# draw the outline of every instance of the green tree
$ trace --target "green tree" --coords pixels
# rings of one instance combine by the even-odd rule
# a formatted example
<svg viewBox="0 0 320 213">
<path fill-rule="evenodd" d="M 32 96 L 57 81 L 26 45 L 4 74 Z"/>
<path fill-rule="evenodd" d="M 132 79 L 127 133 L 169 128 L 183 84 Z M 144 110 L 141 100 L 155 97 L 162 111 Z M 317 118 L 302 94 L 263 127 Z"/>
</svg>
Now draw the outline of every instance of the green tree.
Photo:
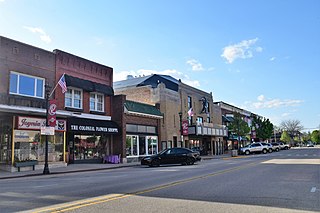
<svg viewBox="0 0 320 213">
<path fill-rule="evenodd" d="M 287 131 L 283 131 L 281 135 L 281 136 L 280 140 L 284 142 L 289 143 L 291 141 L 291 137 L 289 135 Z"/>
<path fill-rule="evenodd" d="M 273 131 L 274 127 L 272 123 L 271 123 L 269 119 L 263 118 L 257 116 L 253 116 L 253 120 L 252 124 L 255 128 L 256 133 L 256 137 L 260 139 L 265 140 L 269 138 L 273 135 Z"/>
<path fill-rule="evenodd" d="M 307 133 L 303 133 L 302 137 L 302 141 L 305 142 L 312 140 L 311 139 L 311 133 L 309 132 Z"/>
<path fill-rule="evenodd" d="M 320 143 L 320 131 L 318 130 L 314 130 L 311 134 L 311 141 L 315 143 Z"/>
<path fill-rule="evenodd" d="M 228 127 L 230 131 L 237 135 L 239 137 L 244 137 L 249 134 L 250 130 L 250 128 L 246 122 L 242 119 L 242 117 L 239 113 L 235 113 L 234 116 L 233 120 Z M 240 148 L 239 145 L 238 148 Z M 239 142 L 240 144 L 240 141 Z"/>
</svg>

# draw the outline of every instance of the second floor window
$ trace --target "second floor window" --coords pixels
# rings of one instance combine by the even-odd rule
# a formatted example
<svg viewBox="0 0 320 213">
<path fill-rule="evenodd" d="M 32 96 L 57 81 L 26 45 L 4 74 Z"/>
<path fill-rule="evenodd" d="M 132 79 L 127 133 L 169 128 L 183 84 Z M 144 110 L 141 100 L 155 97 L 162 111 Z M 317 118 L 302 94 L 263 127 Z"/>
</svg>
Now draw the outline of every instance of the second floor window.
<svg viewBox="0 0 320 213">
<path fill-rule="evenodd" d="M 42 78 L 32 76 L 15 72 L 11 72 L 10 75 L 10 89 L 9 93 L 12 94 L 26 96 L 40 98 L 44 98 L 44 88 L 45 80 Z"/>
<path fill-rule="evenodd" d="M 75 108 L 78 109 L 82 109 L 82 90 L 78 89 L 76 89 L 68 88 L 66 93 L 65 94 L 65 107 Z"/>
<path fill-rule="evenodd" d="M 93 111 L 104 112 L 104 95 L 97 93 L 91 93 L 90 96 L 90 111 Z"/>
</svg>

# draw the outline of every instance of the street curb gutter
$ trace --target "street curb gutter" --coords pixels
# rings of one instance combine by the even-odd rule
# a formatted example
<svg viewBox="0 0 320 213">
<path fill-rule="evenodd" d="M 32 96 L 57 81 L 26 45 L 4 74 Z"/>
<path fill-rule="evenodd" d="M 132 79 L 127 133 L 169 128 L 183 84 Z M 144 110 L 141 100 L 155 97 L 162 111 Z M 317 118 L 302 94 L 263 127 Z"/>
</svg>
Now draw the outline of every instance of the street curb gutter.
<svg viewBox="0 0 320 213">
<path fill-rule="evenodd" d="M 32 174 L 23 174 L 18 176 L 14 176 L 0 177 L 0 180 L 13 179 L 29 177 L 40 176 L 46 176 L 51 175 L 64 174 L 77 173 L 93 171 L 98 171 L 107 170 L 118 169 L 128 167 L 132 167 L 139 166 L 139 164 L 135 164 L 133 165 L 121 165 L 112 167 L 102 168 L 86 169 L 78 170 L 62 171 L 54 172 L 50 172 L 50 174 L 44 174 L 40 173 Z"/>
</svg>

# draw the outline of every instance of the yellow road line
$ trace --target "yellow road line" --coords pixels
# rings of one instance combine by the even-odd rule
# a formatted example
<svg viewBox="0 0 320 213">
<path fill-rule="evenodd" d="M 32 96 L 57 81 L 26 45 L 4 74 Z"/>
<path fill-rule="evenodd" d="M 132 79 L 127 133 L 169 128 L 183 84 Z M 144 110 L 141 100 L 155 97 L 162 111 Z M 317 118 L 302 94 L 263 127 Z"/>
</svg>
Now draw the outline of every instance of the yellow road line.
<svg viewBox="0 0 320 213">
<path fill-rule="evenodd" d="M 148 189 L 132 193 L 124 194 L 116 194 L 97 197 L 96 198 L 83 200 L 69 203 L 56 205 L 49 208 L 43 208 L 33 211 L 34 213 L 51 212 L 64 212 L 73 210 L 93 205 L 107 202 L 119 199 L 121 199 L 136 195 L 139 195 L 167 188 L 174 186 L 180 185 L 186 183 L 196 180 L 203 179 L 219 175 L 238 170 L 245 168 L 247 168 L 258 164 L 258 162 L 254 162 L 245 165 L 217 172 L 191 178 L 162 185 Z"/>
</svg>

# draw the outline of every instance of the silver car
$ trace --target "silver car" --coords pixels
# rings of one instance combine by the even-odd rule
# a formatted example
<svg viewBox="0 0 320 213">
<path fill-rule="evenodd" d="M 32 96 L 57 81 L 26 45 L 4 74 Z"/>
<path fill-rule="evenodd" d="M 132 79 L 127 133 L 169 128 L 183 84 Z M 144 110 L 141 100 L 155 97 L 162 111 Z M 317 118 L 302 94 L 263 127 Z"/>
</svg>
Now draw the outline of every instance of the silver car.
<svg viewBox="0 0 320 213">
<path fill-rule="evenodd" d="M 264 155 L 265 154 L 267 153 L 269 149 L 268 146 L 261 144 L 263 143 L 258 142 L 257 143 L 253 143 L 241 148 L 240 151 L 243 154 L 250 155 L 248 154 L 255 153 L 261 153 L 261 151 Z"/>
</svg>

